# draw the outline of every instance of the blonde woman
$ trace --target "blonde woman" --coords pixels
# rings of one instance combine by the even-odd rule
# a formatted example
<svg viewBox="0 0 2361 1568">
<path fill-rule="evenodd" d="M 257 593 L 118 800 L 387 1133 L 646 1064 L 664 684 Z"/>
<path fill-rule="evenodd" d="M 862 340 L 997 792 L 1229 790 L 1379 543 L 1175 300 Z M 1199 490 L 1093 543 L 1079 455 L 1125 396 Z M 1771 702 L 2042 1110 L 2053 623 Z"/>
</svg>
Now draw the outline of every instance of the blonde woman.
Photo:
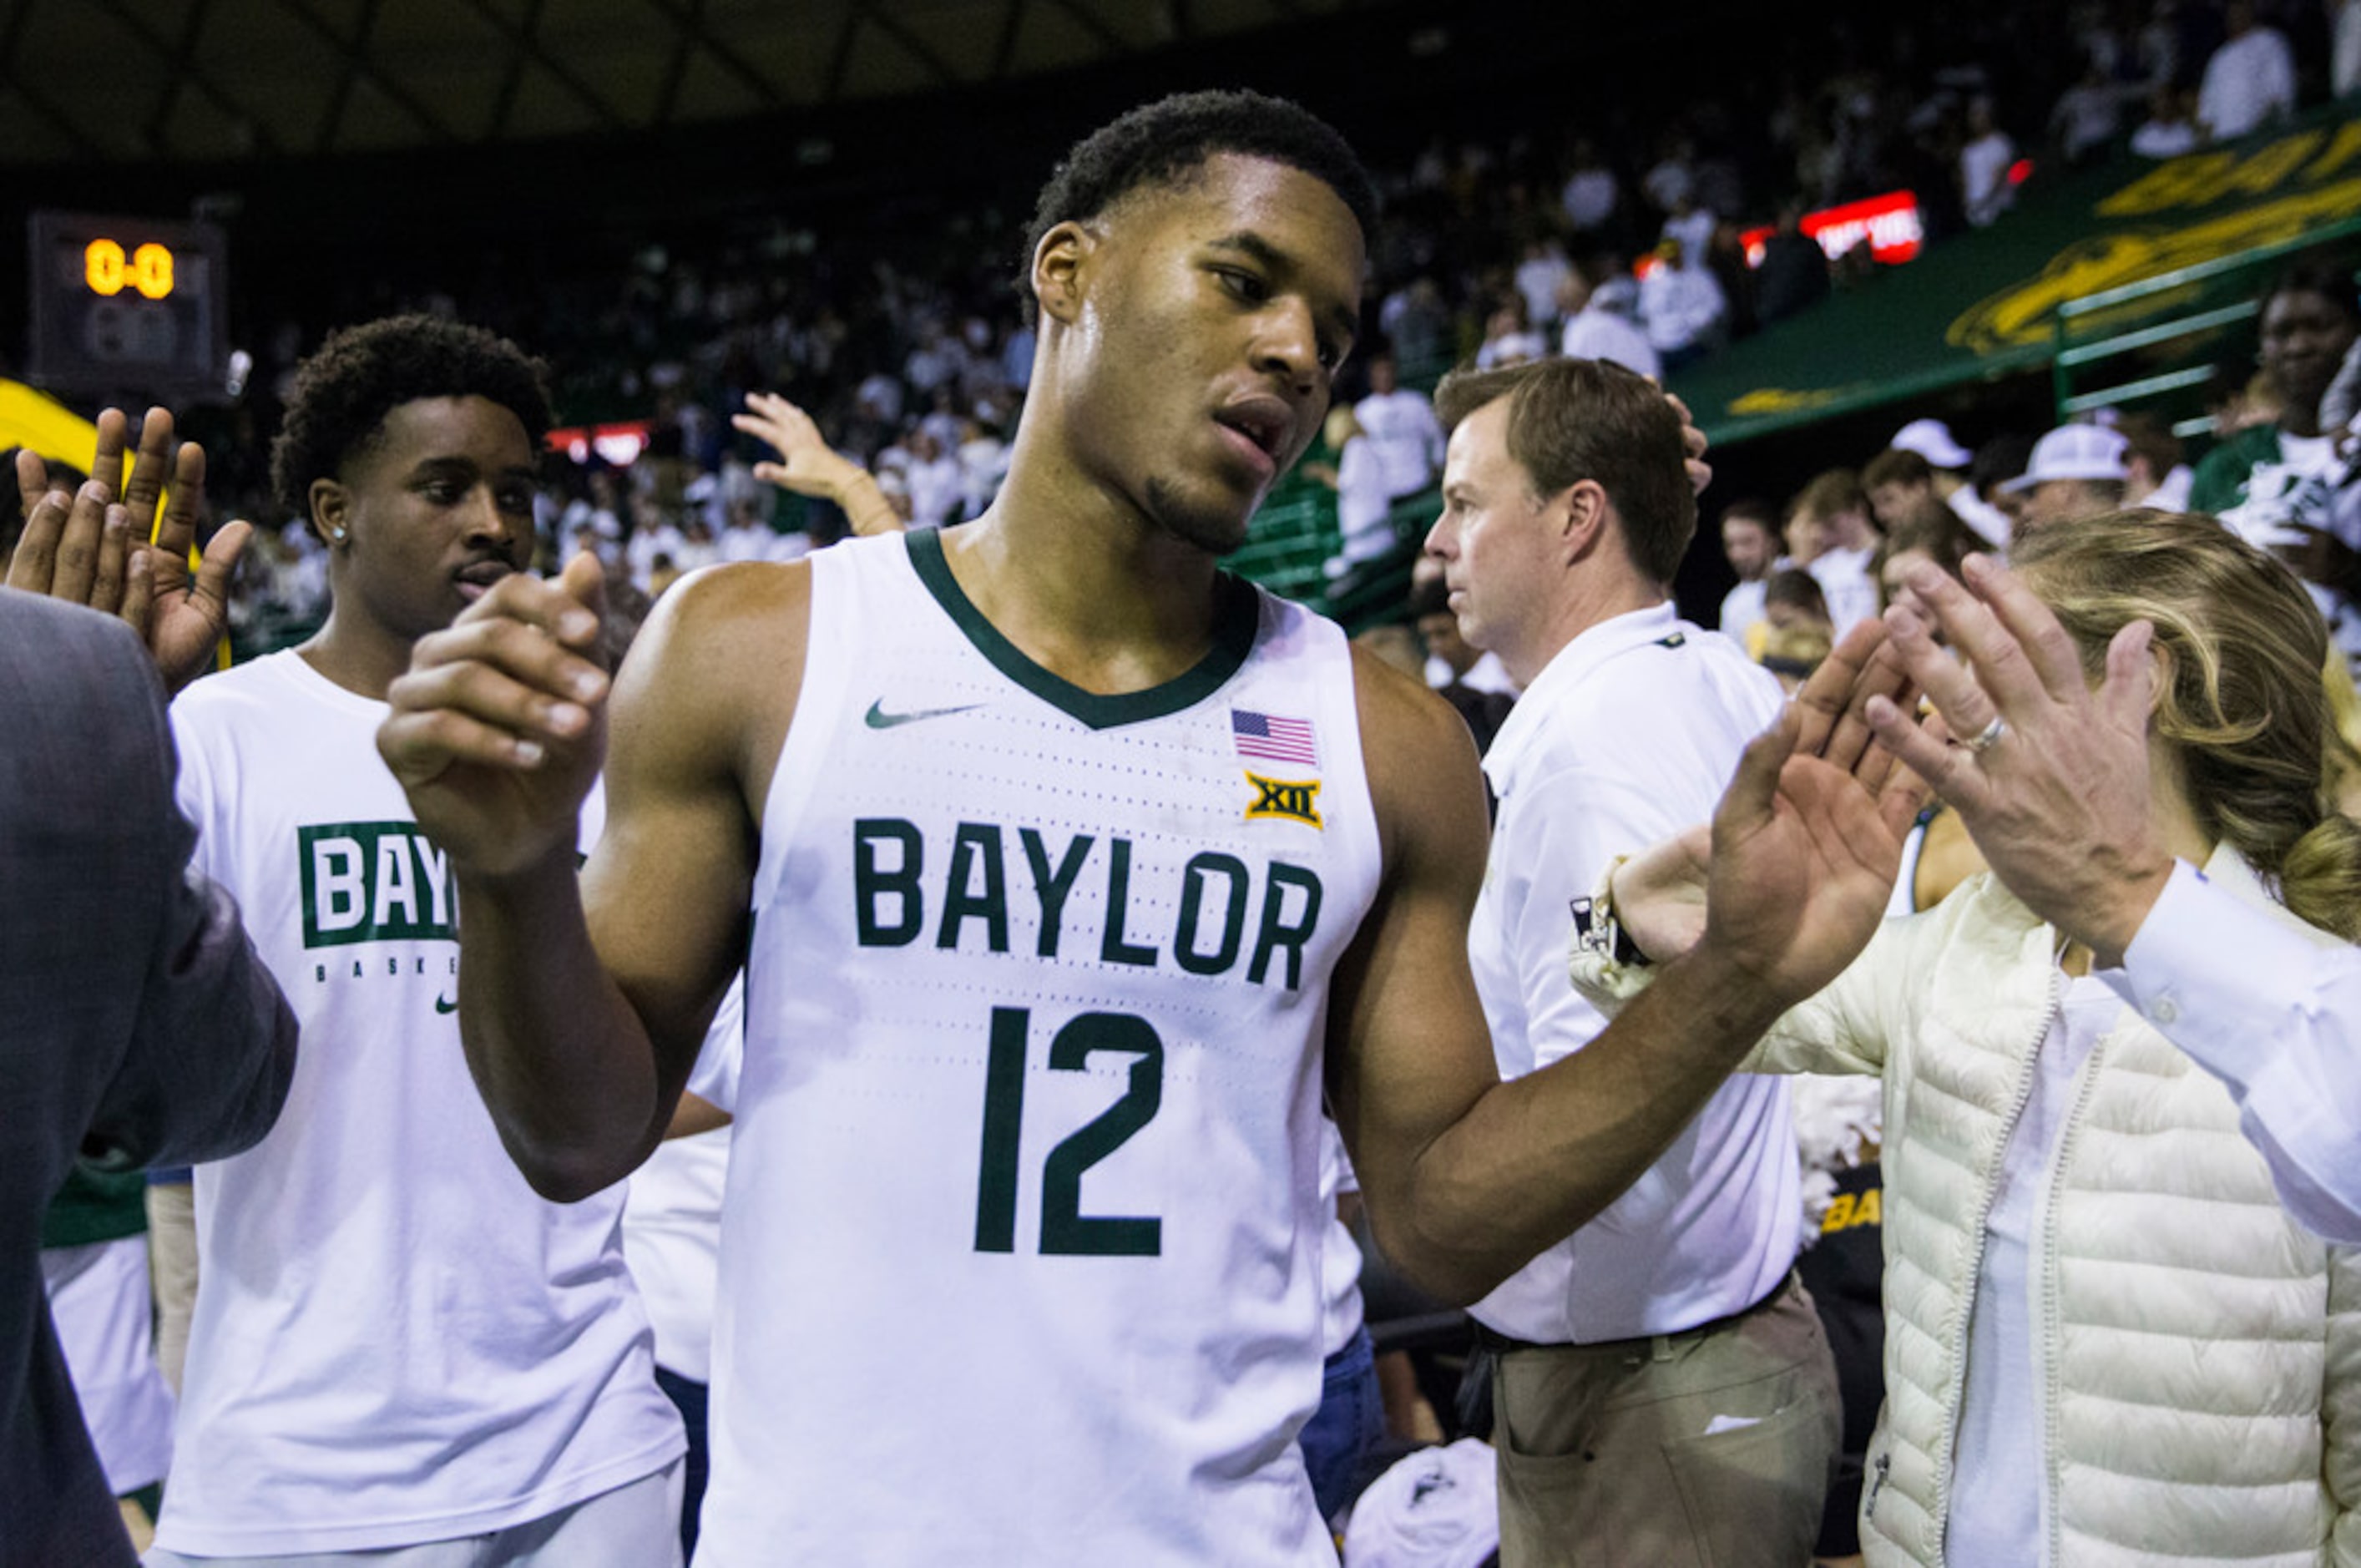
<svg viewBox="0 0 2361 1568">
<path fill-rule="evenodd" d="M 1971 879 L 1937 910 L 1889 924 L 1836 983 L 1781 1020 L 1747 1068 L 1882 1074 L 1884 1103 L 1886 1402 L 1870 1452 L 1861 1532 L 1868 1563 L 2361 1563 L 2361 1252 L 2323 1244 L 2288 1213 L 2232 1092 L 2092 973 L 2093 956 L 1988 876 Z M 2361 934 L 2361 831 L 2330 807 L 2325 758 L 2341 751 L 2322 687 L 2326 631 L 2291 574 L 2207 518 L 2141 512 L 2103 517 L 2031 540 L 2016 564 L 2023 584 L 2057 615 L 2095 685 L 2124 628 L 2149 622 L 2147 752 L 2153 810 L 2170 852 L 2323 948 Z M 1696 845 L 1675 843 L 1628 861 L 1610 880 L 1614 909 L 1642 950 L 1660 959 L 1685 946 Z M 1576 983 L 1627 996 L 1642 977 L 1585 955 Z M 2025 743 L 1997 724 L 1982 743 Z"/>
</svg>

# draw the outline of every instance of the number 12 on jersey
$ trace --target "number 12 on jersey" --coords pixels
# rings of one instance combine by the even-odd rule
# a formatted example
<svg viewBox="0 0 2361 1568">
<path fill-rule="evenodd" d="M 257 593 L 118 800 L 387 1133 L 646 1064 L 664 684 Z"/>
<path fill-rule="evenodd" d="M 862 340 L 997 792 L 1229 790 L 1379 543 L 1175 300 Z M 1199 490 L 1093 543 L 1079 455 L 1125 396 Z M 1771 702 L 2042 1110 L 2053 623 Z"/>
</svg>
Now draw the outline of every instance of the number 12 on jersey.
<svg viewBox="0 0 2361 1568">
<path fill-rule="evenodd" d="M 1080 1213 L 1082 1177 L 1153 1120 L 1160 1104 L 1164 1054 L 1161 1039 L 1146 1021 L 1134 1015 L 1093 1011 L 1078 1015 L 1060 1027 L 1050 1042 L 1049 1067 L 1055 1071 L 1082 1071 L 1092 1055 L 1109 1051 L 1133 1056 L 1126 1092 L 1098 1116 L 1060 1141 L 1042 1163 L 1039 1247 L 1041 1255 L 1151 1256 L 1160 1254 L 1160 1220 L 1153 1217 L 1101 1217 Z M 1016 1224 L 1030 1009 L 998 1006 L 992 1011 L 983 1111 L 975 1245 L 978 1252 L 1010 1253 L 1016 1251 Z"/>
</svg>

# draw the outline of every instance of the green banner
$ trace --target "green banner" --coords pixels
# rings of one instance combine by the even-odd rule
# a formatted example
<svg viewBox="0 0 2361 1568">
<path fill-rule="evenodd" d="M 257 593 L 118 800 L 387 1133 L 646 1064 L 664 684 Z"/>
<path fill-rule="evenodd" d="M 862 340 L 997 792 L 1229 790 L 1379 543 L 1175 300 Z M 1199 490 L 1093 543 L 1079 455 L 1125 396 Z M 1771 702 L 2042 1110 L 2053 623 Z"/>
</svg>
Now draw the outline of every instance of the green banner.
<svg viewBox="0 0 2361 1568">
<path fill-rule="evenodd" d="M 2058 353 L 2059 310 L 2066 303 L 2231 257 L 2294 247 L 2361 221 L 2361 104 L 2348 100 L 2316 112 L 2296 126 L 2158 163 L 2127 158 L 2054 181 L 2039 178 L 2024 188 L 2018 205 L 1987 229 L 1954 238 L 1668 379 L 1716 444 L 1726 444 L 1974 380 L 2046 366 Z M 2121 331 L 2189 309 L 2199 285 L 2144 294 L 2074 320 L 2075 337 Z"/>
</svg>

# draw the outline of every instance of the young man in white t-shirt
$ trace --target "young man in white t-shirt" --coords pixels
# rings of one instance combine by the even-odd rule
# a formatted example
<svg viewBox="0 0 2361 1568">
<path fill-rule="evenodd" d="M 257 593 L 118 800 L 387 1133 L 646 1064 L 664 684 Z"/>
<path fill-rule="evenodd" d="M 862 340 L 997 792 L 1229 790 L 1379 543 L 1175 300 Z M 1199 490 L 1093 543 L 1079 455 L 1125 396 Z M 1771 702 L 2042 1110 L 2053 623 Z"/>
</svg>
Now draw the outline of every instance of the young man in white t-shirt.
<svg viewBox="0 0 2361 1568">
<path fill-rule="evenodd" d="M 445 855 L 421 832 L 371 741 L 412 644 L 532 558 L 537 452 L 551 418 L 538 367 L 512 345 L 478 329 L 408 316 L 337 333 L 301 368 L 272 462 L 281 506 L 305 514 L 328 548 L 334 606 L 322 630 L 306 643 L 195 683 L 174 706 L 182 807 L 200 828 L 195 863 L 238 896 L 256 941 L 301 1019 L 304 1046 L 285 1113 L 261 1145 L 195 1171 L 201 1276 L 170 1486 L 149 1563 L 444 1563 L 456 1542 L 472 1568 L 642 1568 L 676 1563 L 681 1424 L 653 1380 L 650 1332 L 619 1246 L 620 1190 L 564 1206 L 543 1200 L 517 1174 L 469 1078 L 458 1035 L 456 916 Z"/>
</svg>

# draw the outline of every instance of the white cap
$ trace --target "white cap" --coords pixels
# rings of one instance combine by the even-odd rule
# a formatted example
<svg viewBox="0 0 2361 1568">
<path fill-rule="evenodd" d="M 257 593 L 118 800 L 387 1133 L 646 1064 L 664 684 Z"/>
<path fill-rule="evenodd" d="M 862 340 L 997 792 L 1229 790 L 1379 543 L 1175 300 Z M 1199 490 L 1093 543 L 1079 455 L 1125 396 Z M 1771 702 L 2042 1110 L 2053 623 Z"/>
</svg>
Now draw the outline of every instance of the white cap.
<svg viewBox="0 0 2361 1568">
<path fill-rule="evenodd" d="M 2005 493 L 2015 494 L 2049 480 L 2123 481 L 2129 477 L 2125 455 L 2129 442 L 2119 432 L 2093 424 L 2075 423 L 2058 427 L 2043 436 L 2034 446 L 2026 472 L 2000 487 Z"/>
<path fill-rule="evenodd" d="M 1972 454 L 1957 442 L 1943 421 L 1929 418 L 1911 422 L 1900 430 L 1889 444 L 1892 448 L 1916 453 L 1938 469 L 1965 468 L 1972 460 Z"/>
<path fill-rule="evenodd" d="M 1495 1454 L 1488 1445 L 1471 1436 L 1445 1447 L 1424 1448 L 1409 1454 L 1371 1483 L 1353 1507 L 1344 1541 L 1344 1561 L 1356 1568 L 1477 1568 L 1495 1557 L 1500 1542 Z"/>
<path fill-rule="evenodd" d="M 1635 313 L 1637 305 L 1637 286 L 1628 276 L 1619 273 L 1598 285 L 1593 291 L 1590 302 L 1593 307 L 1628 317 Z"/>
</svg>

